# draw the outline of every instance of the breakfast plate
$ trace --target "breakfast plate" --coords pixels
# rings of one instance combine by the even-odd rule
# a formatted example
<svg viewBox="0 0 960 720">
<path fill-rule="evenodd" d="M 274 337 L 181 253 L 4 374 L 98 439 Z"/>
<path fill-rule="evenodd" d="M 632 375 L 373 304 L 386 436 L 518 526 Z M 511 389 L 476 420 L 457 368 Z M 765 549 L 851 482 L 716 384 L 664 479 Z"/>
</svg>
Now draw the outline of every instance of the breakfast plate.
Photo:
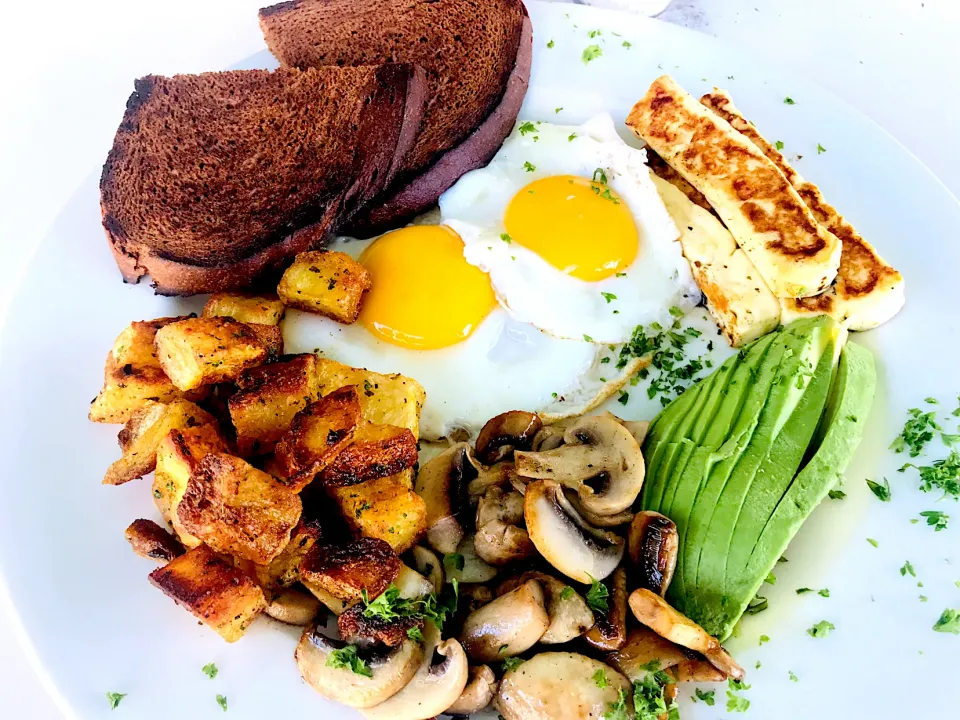
<svg viewBox="0 0 960 720">
<path fill-rule="evenodd" d="M 927 170 L 881 129 L 811 82 L 698 33 L 651 20 L 583 7 L 534 2 L 529 7 L 534 29 L 533 71 L 520 119 L 577 125 L 602 112 L 611 113 L 624 140 L 636 144 L 621 122 L 653 79 L 667 72 L 694 93 L 725 86 L 757 125 L 774 132 L 795 166 L 815 183 L 906 277 L 910 300 L 900 315 L 882 328 L 854 337 L 875 353 L 879 386 L 860 450 L 845 474 L 845 498 L 824 501 L 794 539 L 771 584 L 763 586 L 768 609 L 745 617 L 726 646 L 746 670 L 748 686 L 728 698 L 723 685 L 709 704 L 684 685 L 679 707 L 683 718 L 709 718 L 740 709 L 757 718 L 806 718 L 825 713 L 858 717 L 950 717 L 954 712 L 948 690 L 960 652 L 960 639 L 933 629 L 945 608 L 960 608 L 960 559 L 955 526 L 939 531 L 920 518 L 923 511 L 952 512 L 953 503 L 920 490 L 916 471 L 897 472 L 907 457 L 888 449 L 914 406 L 936 411 L 944 433 L 956 434 L 958 322 L 949 305 L 960 254 L 953 237 L 960 224 L 960 205 Z M 104 718 L 112 711 L 104 693 L 125 694 L 117 711 L 139 718 L 208 717 L 225 710 L 238 717 L 315 713 L 328 717 L 355 717 L 355 713 L 317 696 L 298 676 L 291 657 L 300 630 L 263 619 L 236 645 L 227 645 L 150 586 L 144 561 L 132 554 L 121 536 L 128 519 L 158 515 L 141 481 L 106 489 L 97 480 L 116 455 L 113 428 L 87 422 L 85 408 L 101 382 L 103 350 L 130 320 L 199 312 L 203 300 L 156 297 L 148 285 L 123 285 L 103 239 L 95 172 L 62 210 L 8 312 L 2 353 L 4 494 L 0 509 L 0 574 L 37 666 L 67 716 Z M 275 67 L 275 62 L 261 47 L 237 45 L 238 68 Z M 659 407 L 636 398 L 610 407 L 629 419 L 650 419 Z M 890 480 L 891 502 L 880 502 L 864 480 Z M 948 453 L 938 439 L 915 463 L 926 464 Z M 200 670 L 212 662 L 219 669 L 213 678 Z"/>
</svg>

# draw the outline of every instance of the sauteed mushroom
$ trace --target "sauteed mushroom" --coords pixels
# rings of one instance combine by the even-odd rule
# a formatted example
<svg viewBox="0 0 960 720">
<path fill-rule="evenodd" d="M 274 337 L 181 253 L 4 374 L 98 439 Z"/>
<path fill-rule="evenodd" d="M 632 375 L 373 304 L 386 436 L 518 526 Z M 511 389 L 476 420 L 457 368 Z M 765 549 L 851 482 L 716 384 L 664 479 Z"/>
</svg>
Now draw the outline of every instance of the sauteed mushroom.
<svg viewBox="0 0 960 720">
<path fill-rule="evenodd" d="M 489 564 L 477 554 L 475 534 L 470 534 L 465 536 L 456 549 L 455 556 L 459 556 L 458 560 L 462 559 L 462 566 L 450 564 L 445 564 L 446 581 L 451 582 L 455 579 L 460 583 L 484 583 L 493 579 L 497 573 L 497 568 Z"/>
<path fill-rule="evenodd" d="M 673 576 L 677 560 L 679 540 L 676 525 L 670 519 L 659 513 L 648 511 L 641 511 L 633 518 L 628 535 L 628 554 L 633 564 L 639 572 L 639 585 L 652 591 L 663 597 L 666 593 Z"/>
<path fill-rule="evenodd" d="M 285 588 L 280 591 L 266 607 L 266 613 L 274 619 L 287 624 L 301 626 L 307 625 L 313 621 L 320 609 L 320 602 L 313 596 L 294 588 Z"/>
<path fill-rule="evenodd" d="M 657 662 L 656 669 L 663 670 L 677 666 L 689 660 L 692 653 L 659 636 L 647 627 L 632 628 L 628 634 L 626 643 L 618 650 L 609 654 L 606 658 L 607 662 L 615 667 L 632 681 L 641 681 L 649 674 L 652 663 Z"/>
<path fill-rule="evenodd" d="M 466 443 L 457 443 L 433 458 L 420 469 L 416 480 L 415 491 L 425 502 L 427 510 L 427 541 L 438 553 L 453 553 L 465 534 L 458 517 L 463 509 L 463 503 L 465 479 L 464 474 L 465 460 L 469 447 Z"/>
<path fill-rule="evenodd" d="M 584 521 L 566 499 L 560 485 L 550 480 L 538 480 L 527 486 L 524 502 L 524 515 L 529 536 L 540 553 L 555 568 L 572 579 L 584 583 L 604 579 L 616 569 L 624 552 L 624 540 L 615 534 L 592 527 Z"/>
<path fill-rule="evenodd" d="M 508 457 L 513 451 L 529 449 L 535 436 L 542 426 L 542 422 L 538 415 L 528 412 L 515 410 L 500 414 L 488 421 L 480 431 L 476 444 L 476 458 L 485 465 L 491 465 Z"/>
<path fill-rule="evenodd" d="M 526 530 L 520 527 L 523 523 L 523 496 L 512 490 L 505 492 L 500 487 L 490 487 L 479 502 L 477 510 L 475 549 L 478 556 L 492 565 L 502 565 L 534 556 L 536 550 Z"/>
<path fill-rule="evenodd" d="M 530 579 L 538 581 L 543 589 L 549 622 L 548 628 L 539 641 L 542 644 L 561 644 L 578 637 L 595 624 L 594 614 L 582 596 L 571 586 L 545 573 L 534 571 L 529 571 L 505 581 L 497 588 L 498 596 L 507 593 Z"/>
<path fill-rule="evenodd" d="M 470 666 L 467 684 L 460 696 L 443 714 L 450 715 L 470 715 L 481 711 L 490 705 L 497 688 L 496 676 L 488 665 Z"/>
<path fill-rule="evenodd" d="M 319 627 L 307 629 L 303 634 L 296 649 L 295 658 L 303 679 L 316 691 L 328 698 L 356 708 L 368 708 L 383 702 L 401 690 L 413 677 L 424 658 L 424 643 L 407 639 L 399 647 L 372 646 L 368 648 L 358 648 L 357 653 L 365 662 L 373 676 L 355 674 L 349 667 L 338 667 L 330 663 L 331 653 L 344 648 L 346 644 L 325 635 Z"/>
<path fill-rule="evenodd" d="M 443 587 L 444 577 L 442 563 L 435 553 L 430 549 L 420 546 L 415 546 L 412 551 L 414 565 L 418 573 L 426 577 L 433 586 L 435 593 L 440 593 Z"/>
<path fill-rule="evenodd" d="M 479 662 L 492 662 L 524 652 L 538 642 L 549 626 L 549 617 L 546 610 L 543 590 L 537 581 L 529 580 L 518 587 L 476 610 L 466 618 L 460 637 L 470 658 Z"/>
<path fill-rule="evenodd" d="M 629 509 L 610 515 L 600 515 L 590 512 L 584 508 L 576 492 L 566 490 L 564 494 L 569 502 L 576 510 L 588 523 L 596 527 L 608 529 L 621 527 L 630 523 L 634 517 L 634 513 Z"/>
<path fill-rule="evenodd" d="M 684 682 L 699 682 L 703 683 L 722 682 L 729 678 L 726 674 L 709 662 L 697 659 L 688 659 L 677 664 L 669 670 L 669 674 L 674 678 L 677 683 Z"/>
<path fill-rule="evenodd" d="M 590 512 L 600 515 L 610 515 L 626 510 L 636 499 L 642 486 L 645 470 L 644 462 L 640 447 L 629 431 L 611 415 L 582 417 L 564 431 L 565 444 L 552 450 L 540 452 L 516 452 L 514 456 L 517 473 L 524 477 L 553 480 L 576 491 L 583 507 Z"/>
<path fill-rule="evenodd" d="M 460 697 L 466 685 L 468 676 L 468 662 L 462 647 L 456 640 L 450 639 L 441 642 L 439 632 L 432 623 L 427 623 L 423 630 L 425 650 L 424 658 L 412 679 L 398 692 L 382 703 L 361 711 L 363 715 L 370 720 L 428 720 L 443 712 Z"/>
<path fill-rule="evenodd" d="M 594 648 L 604 651 L 612 651 L 621 648 L 625 643 L 627 638 L 626 625 L 627 602 L 626 574 L 623 568 L 618 568 L 611 577 L 611 589 L 607 614 L 598 614 L 595 625 L 584 635 L 585 641 Z"/>
</svg>

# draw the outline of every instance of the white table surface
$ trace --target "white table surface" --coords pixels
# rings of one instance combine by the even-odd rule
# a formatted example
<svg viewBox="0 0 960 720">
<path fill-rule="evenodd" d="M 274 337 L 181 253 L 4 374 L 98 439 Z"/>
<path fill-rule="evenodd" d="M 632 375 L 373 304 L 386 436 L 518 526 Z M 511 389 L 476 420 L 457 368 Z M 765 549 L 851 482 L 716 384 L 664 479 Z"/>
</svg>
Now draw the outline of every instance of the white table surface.
<svg viewBox="0 0 960 720">
<path fill-rule="evenodd" d="M 10 3 L 4 14 L 4 42 L 0 52 L 0 306 L 2 313 L 22 271 L 58 211 L 85 177 L 99 169 L 111 142 L 134 77 L 150 73 L 194 72 L 222 68 L 239 59 L 230 49 L 235 36 L 259 37 L 255 9 L 266 3 L 255 0 L 166 0 L 159 2 L 120 0 L 49 0 L 44 3 Z M 960 76 L 960 2 L 948 0 L 675 0 L 662 18 L 721 38 L 795 67 L 874 119 L 935 172 L 954 194 L 960 196 L 960 145 L 955 132 L 960 105 L 955 83 Z M 61 717 L 16 639 L 17 630 L 4 612 L 0 598 L 0 718 L 50 720 Z M 622 4 L 630 0 L 599 0 L 595 4 Z"/>
</svg>

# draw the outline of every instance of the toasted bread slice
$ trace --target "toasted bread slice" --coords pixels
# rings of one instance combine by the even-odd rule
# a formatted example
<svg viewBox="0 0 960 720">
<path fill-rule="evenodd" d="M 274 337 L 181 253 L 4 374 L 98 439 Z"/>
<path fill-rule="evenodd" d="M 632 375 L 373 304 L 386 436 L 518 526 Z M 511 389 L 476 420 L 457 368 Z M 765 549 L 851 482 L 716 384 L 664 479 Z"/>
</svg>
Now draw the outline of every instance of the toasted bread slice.
<svg viewBox="0 0 960 720">
<path fill-rule="evenodd" d="M 124 279 L 133 283 L 148 272 L 161 294 L 187 294 L 249 286 L 263 274 L 276 271 L 294 254 L 320 245 L 336 219 L 350 213 L 378 194 L 392 179 L 415 138 L 426 97 L 425 71 L 407 63 L 378 66 L 310 69 L 249 70 L 168 77 L 148 76 L 137 81 L 103 170 L 100 187 L 103 224 Z"/>
<path fill-rule="evenodd" d="M 780 322 L 780 302 L 767 287 L 759 273 L 742 250 L 738 248 L 732 235 L 713 214 L 694 203 L 682 189 L 654 174 L 653 180 L 667 209 L 681 233 L 680 240 L 684 255 L 690 264 L 693 276 L 705 297 L 708 309 L 731 346 L 740 347 L 774 330 Z"/>
<path fill-rule="evenodd" d="M 761 274 L 769 287 L 778 297 L 805 297 L 823 292 L 835 278 L 840 261 L 841 243 L 833 234 L 821 226 L 780 171 L 760 150 L 723 120 L 701 105 L 669 76 L 663 76 L 654 81 L 647 93 L 630 111 L 626 124 L 689 182 L 702 192 Z"/>
<path fill-rule="evenodd" d="M 260 10 L 260 22 L 268 48 L 284 66 L 305 68 L 331 65 L 352 66 L 391 61 L 416 64 L 426 69 L 429 85 L 429 98 L 421 130 L 410 152 L 403 160 L 401 173 L 392 189 L 371 207 L 374 214 L 358 222 L 368 228 L 392 225 L 434 203 L 439 195 L 462 174 L 487 162 L 513 127 L 528 84 L 531 53 L 531 28 L 522 0 L 441 0 L 292 0 Z M 429 177 L 419 177 L 427 170 Z"/>
<path fill-rule="evenodd" d="M 702 96 L 701 102 L 746 137 L 768 157 L 782 172 L 820 223 L 842 241 L 842 251 L 838 275 L 829 288 L 821 295 L 802 299 L 782 299 L 782 303 L 785 322 L 797 317 L 815 314 L 828 314 L 852 330 L 867 330 L 886 322 L 899 312 L 905 302 L 903 278 L 900 273 L 882 259 L 876 251 L 823 197 L 818 187 L 805 179 L 791 166 L 777 149 L 761 135 L 754 124 L 743 117 L 726 91 L 715 88 L 713 92 Z"/>
</svg>

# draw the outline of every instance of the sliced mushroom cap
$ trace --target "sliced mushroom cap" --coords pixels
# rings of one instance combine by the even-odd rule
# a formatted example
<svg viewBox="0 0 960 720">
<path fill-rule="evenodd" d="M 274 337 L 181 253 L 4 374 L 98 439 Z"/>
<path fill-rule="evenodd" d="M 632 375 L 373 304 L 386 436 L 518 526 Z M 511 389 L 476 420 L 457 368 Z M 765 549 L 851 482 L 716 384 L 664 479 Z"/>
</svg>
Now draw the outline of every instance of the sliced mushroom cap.
<svg viewBox="0 0 960 720">
<path fill-rule="evenodd" d="M 549 626 L 538 642 L 545 644 L 558 644 L 568 642 L 580 636 L 595 624 L 594 614 L 582 596 L 570 585 L 542 572 L 528 571 L 516 577 L 506 580 L 497 587 L 497 594 L 501 595 L 512 590 L 527 581 L 533 579 L 539 582 L 544 592 L 546 609 L 549 617 Z"/>
<path fill-rule="evenodd" d="M 444 577 L 442 563 L 436 554 L 430 549 L 420 546 L 415 546 L 412 551 L 414 565 L 418 573 L 427 578 L 434 587 L 434 592 L 439 594 L 443 587 Z"/>
<path fill-rule="evenodd" d="M 416 599 L 434 592 L 434 586 L 432 582 L 422 575 L 406 565 L 402 565 L 393 583 L 398 590 L 400 598 L 411 599 Z"/>
<path fill-rule="evenodd" d="M 481 711 L 490 705 L 497 688 L 496 676 L 488 665 L 470 666 L 467 684 L 460 696 L 443 714 L 450 715 L 470 715 Z"/>
<path fill-rule="evenodd" d="M 560 485 L 550 480 L 539 480 L 528 484 L 524 500 L 524 514 L 527 531 L 540 554 L 555 568 L 565 575 L 583 584 L 606 578 L 617 568 L 624 551 L 624 540 L 615 534 L 590 526 L 567 501 Z"/>
<path fill-rule="evenodd" d="M 410 682 L 398 692 L 379 705 L 362 710 L 362 714 L 370 720 L 428 720 L 443 712 L 460 697 L 467 683 L 468 675 L 468 665 L 466 656 L 460 644 L 454 639 L 440 641 L 440 633 L 432 623 L 427 623 L 423 630 L 425 651 L 423 660 Z"/>
<path fill-rule="evenodd" d="M 514 482 L 516 477 L 514 462 L 502 461 L 490 466 L 485 465 L 476 459 L 472 451 L 468 450 L 466 456 L 475 476 L 467 484 L 467 494 L 472 499 L 482 496 L 491 487 L 505 486 Z"/>
<path fill-rule="evenodd" d="M 333 652 L 344 648 L 346 644 L 325 635 L 319 627 L 305 629 L 295 652 L 295 658 L 303 679 L 316 691 L 327 698 L 357 708 L 368 708 L 383 702 L 401 690 L 413 677 L 424 658 L 424 643 L 408 639 L 395 649 L 378 646 L 357 649 L 357 653 L 372 673 L 371 677 L 355 673 L 348 667 L 333 667 L 328 662 Z"/>
<path fill-rule="evenodd" d="M 480 558 L 491 565 L 501 566 L 536 556 L 536 550 L 526 530 L 514 525 L 507 524 L 499 520 L 493 520 L 478 528 L 474 540 L 475 551 Z"/>
<path fill-rule="evenodd" d="M 512 591 L 501 596 L 471 613 L 466 619 L 460 634 L 460 638 L 470 658 L 478 662 L 491 662 L 522 653 L 538 642 L 549 626 L 549 617 L 546 610 L 543 590 L 537 581 L 529 580 Z"/>
<path fill-rule="evenodd" d="M 661 636 L 674 643 L 703 654 L 709 662 L 730 677 L 741 681 L 746 673 L 721 646 L 718 640 L 709 634 L 701 627 L 668 604 L 663 598 L 647 589 L 641 588 L 630 594 L 629 601 L 630 608 L 637 620 Z"/>
<path fill-rule="evenodd" d="M 628 554 L 639 574 L 636 578 L 640 587 L 646 588 L 664 597 L 674 574 L 678 555 L 679 538 L 676 526 L 671 520 L 662 514 L 650 511 L 641 511 L 633 518 L 628 535 Z"/>
<path fill-rule="evenodd" d="M 495 708 L 507 720 L 581 720 L 585 718 L 601 718 L 617 703 L 621 692 L 628 692 L 631 688 L 629 681 L 617 671 L 599 661 L 579 654 L 566 652 L 549 652 L 539 654 L 503 675 L 494 703 Z M 594 679 L 598 672 L 603 672 L 608 682 L 598 684 Z"/>
<path fill-rule="evenodd" d="M 465 533 L 458 516 L 463 509 L 463 499 L 465 488 L 464 470 L 466 454 L 470 447 L 465 443 L 457 443 L 434 457 L 420 469 L 416 479 L 415 492 L 422 497 L 426 505 L 427 541 L 439 553 L 453 553 Z"/>
<path fill-rule="evenodd" d="M 462 567 L 458 567 L 445 560 L 446 582 L 451 582 L 455 579 L 460 583 L 485 583 L 493 579 L 497 573 L 497 568 L 487 563 L 477 554 L 476 547 L 475 534 L 470 534 L 465 536 L 455 550 L 454 556 L 460 556 L 463 562 Z"/>
<path fill-rule="evenodd" d="M 722 671 L 709 662 L 697 659 L 688 659 L 677 664 L 668 671 L 677 683 L 686 682 L 698 682 L 702 683 L 725 682 L 729 677 Z"/>
<path fill-rule="evenodd" d="M 608 611 L 604 614 L 597 614 L 596 623 L 584 636 L 584 640 L 593 647 L 602 651 L 611 651 L 619 649 L 626 643 L 627 635 L 626 624 L 627 602 L 626 574 L 623 568 L 618 568 L 613 574 L 610 581 L 610 590 L 608 600 Z"/>
<path fill-rule="evenodd" d="M 565 490 L 565 494 L 568 500 L 585 521 L 596 527 L 605 529 L 618 528 L 630 524 L 634 517 L 633 511 L 629 509 L 610 515 L 599 515 L 586 510 L 580 501 L 578 494 L 570 490 Z"/>
<path fill-rule="evenodd" d="M 562 445 L 564 441 L 563 437 L 566 425 L 559 423 L 548 425 L 544 425 L 535 436 L 530 449 L 535 452 L 539 452 L 556 449 Z"/>
<path fill-rule="evenodd" d="M 576 491 L 584 508 L 590 512 L 600 515 L 611 515 L 628 509 L 636 499 L 642 487 L 645 471 L 644 461 L 639 445 L 627 429 L 611 415 L 585 416 L 565 430 L 564 436 L 565 444 L 555 449 L 541 452 L 515 452 L 515 462 L 517 473 L 522 476 L 537 479 L 551 479 Z"/>
<path fill-rule="evenodd" d="M 476 444 L 476 457 L 482 464 L 491 465 L 505 459 L 515 450 L 525 450 L 530 448 L 535 436 L 542 426 L 541 418 L 534 413 L 515 410 L 503 413 L 489 420 L 480 431 Z"/>
<path fill-rule="evenodd" d="M 266 611 L 267 615 L 278 621 L 291 625 L 302 626 L 310 624 L 316 617 L 320 610 L 320 602 L 313 596 L 294 588 L 285 588 L 280 591 L 267 606 Z"/>
<path fill-rule="evenodd" d="M 476 518 L 476 524 L 478 528 L 493 520 L 499 520 L 507 524 L 522 526 L 523 520 L 523 495 L 517 491 L 498 487 L 490 487 L 480 499 L 477 507 Z"/>
<path fill-rule="evenodd" d="M 628 634 L 627 641 L 620 649 L 609 654 L 606 658 L 607 662 L 616 668 L 632 681 L 642 681 L 651 671 L 652 663 L 657 663 L 656 668 L 662 670 L 673 668 L 691 659 L 691 653 L 658 635 L 647 627 L 632 628 Z"/>
</svg>

